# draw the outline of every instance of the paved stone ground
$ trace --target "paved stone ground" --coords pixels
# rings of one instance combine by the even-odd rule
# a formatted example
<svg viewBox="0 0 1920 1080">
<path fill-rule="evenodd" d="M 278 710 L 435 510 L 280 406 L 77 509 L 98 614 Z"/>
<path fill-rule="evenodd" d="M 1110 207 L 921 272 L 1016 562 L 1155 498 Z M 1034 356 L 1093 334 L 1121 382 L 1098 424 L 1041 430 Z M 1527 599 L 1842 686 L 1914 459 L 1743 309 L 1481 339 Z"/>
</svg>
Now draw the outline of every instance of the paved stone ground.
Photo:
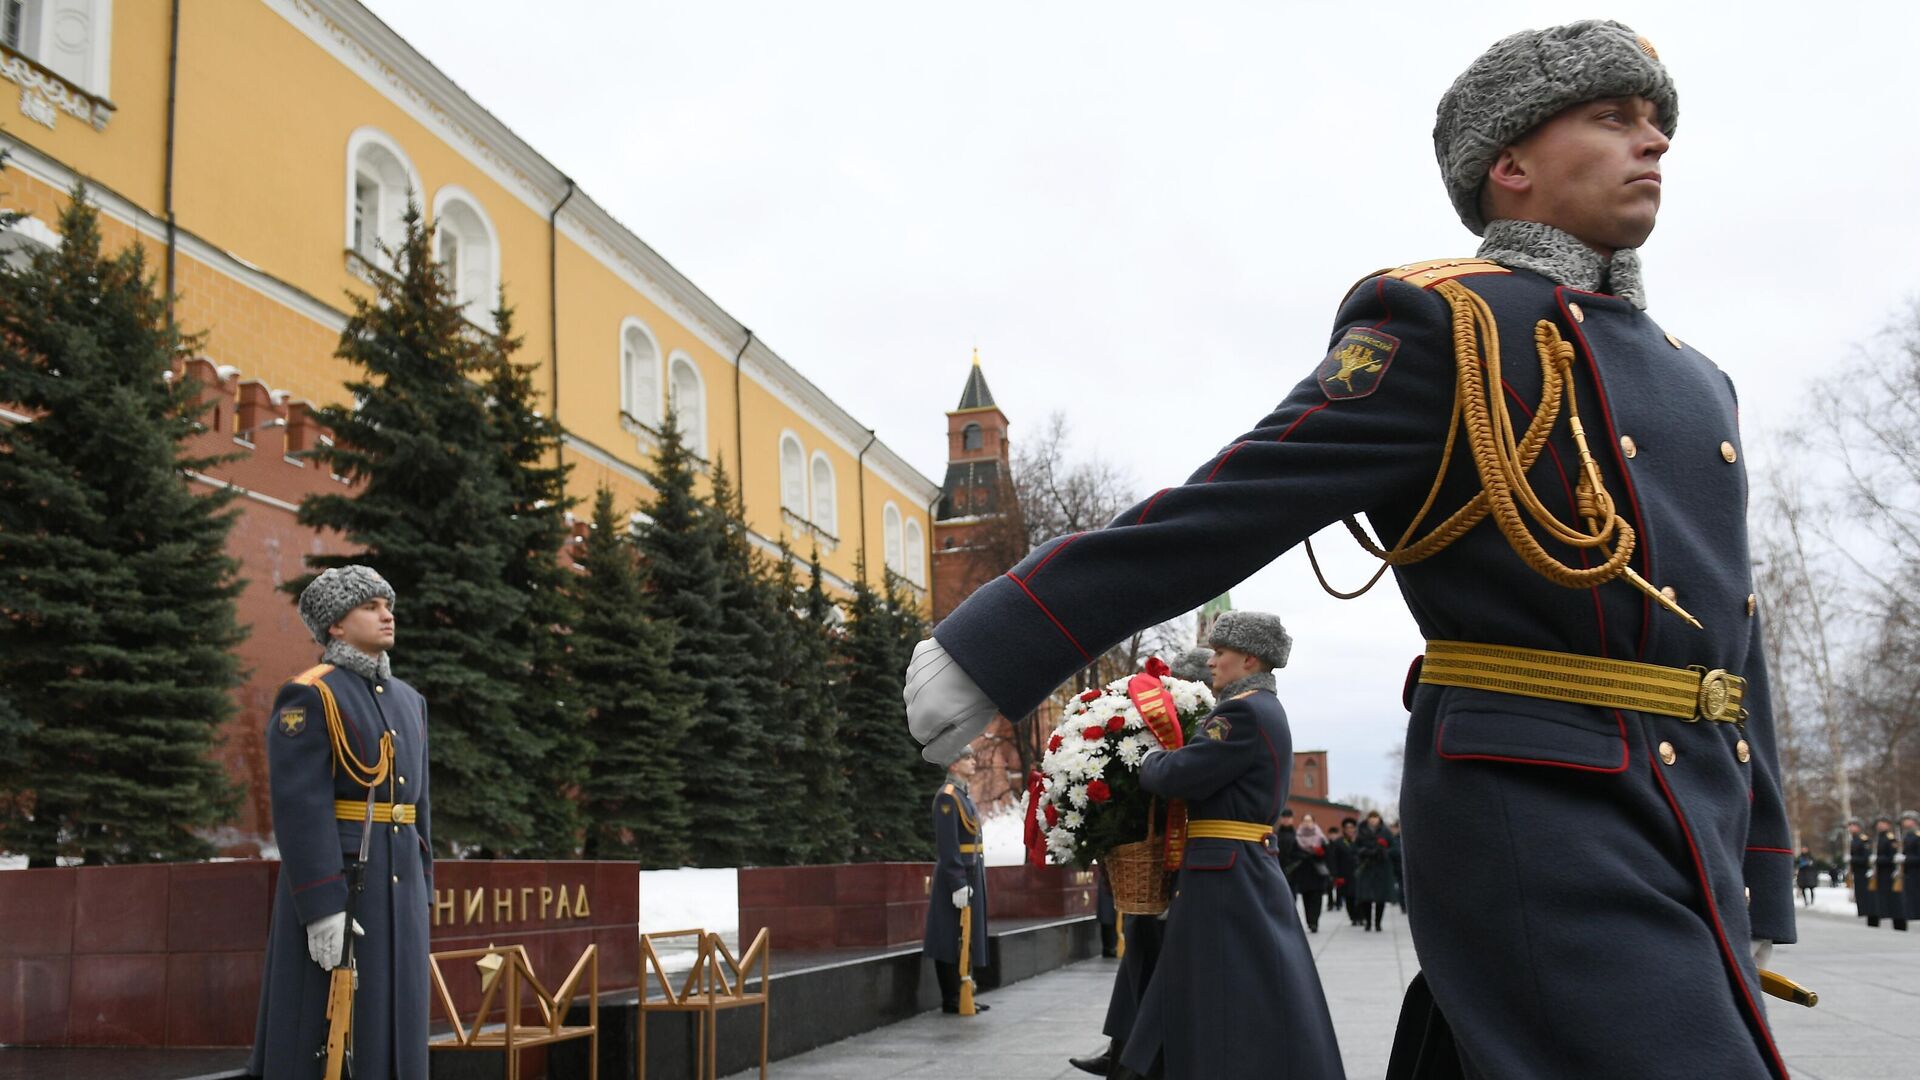
<svg viewBox="0 0 1920 1080">
<path fill-rule="evenodd" d="M 1092 959 L 981 997 L 994 1010 L 969 1020 L 932 1013 L 770 1065 L 769 1076 L 785 1080 L 882 1080 L 989 1076 L 1009 1080 L 1084 1080 L 1065 1060 L 1102 1045 L 1098 1032 L 1117 961 Z M 1920 932 L 1901 934 L 1835 916 L 1807 914 L 1800 919 L 1800 944 L 1777 951 L 1774 966 L 1820 993 L 1820 1006 L 1811 1010 L 1768 999 L 1775 1032 L 1795 1080 L 1896 1080 L 1920 1075 Z M 1385 932 L 1364 934 L 1331 917 L 1312 939 L 1348 1074 L 1354 1080 L 1383 1076 L 1402 991 L 1418 969 L 1403 917 L 1390 911 Z M 752 1080 L 758 1072 L 743 1072 L 728 1080 Z"/>
</svg>

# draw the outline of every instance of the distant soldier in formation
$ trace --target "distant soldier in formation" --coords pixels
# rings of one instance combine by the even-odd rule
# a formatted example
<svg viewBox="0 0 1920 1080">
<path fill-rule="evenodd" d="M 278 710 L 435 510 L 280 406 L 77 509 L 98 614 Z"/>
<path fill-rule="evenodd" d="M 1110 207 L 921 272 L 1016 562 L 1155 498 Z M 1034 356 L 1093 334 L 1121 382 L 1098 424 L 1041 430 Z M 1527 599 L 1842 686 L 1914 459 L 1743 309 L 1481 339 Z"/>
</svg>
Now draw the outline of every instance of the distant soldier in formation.
<svg viewBox="0 0 1920 1080">
<path fill-rule="evenodd" d="M 961 762 L 971 762 L 971 749 L 963 747 L 960 756 L 948 764 L 949 774 L 935 793 L 931 808 L 936 841 L 936 857 L 925 924 L 923 951 L 933 962 L 944 1013 L 959 1014 L 963 975 L 960 966 L 963 911 L 971 910 L 971 973 L 988 966 L 985 864 L 978 813 L 970 798 Z M 976 1011 L 986 1012 L 991 1006 L 975 1002 Z"/>
<path fill-rule="evenodd" d="M 1899 833 L 1900 853 L 1897 860 L 1896 877 L 1900 884 L 1899 891 L 1904 919 L 1920 918 L 1920 891 L 1910 879 L 1910 864 L 1920 863 L 1920 814 L 1912 810 L 1902 811 Z M 1906 927 L 1897 925 L 1896 930 Z"/>
<path fill-rule="evenodd" d="M 1856 907 L 1856 917 L 1868 917 L 1872 915 L 1870 908 L 1871 896 L 1869 889 L 1872 864 L 1872 845 L 1864 833 L 1862 822 L 1856 818 L 1847 821 L 1848 847 L 1847 858 L 1848 882 Z"/>
<path fill-rule="evenodd" d="M 1883 815 L 1875 819 L 1875 835 L 1873 841 L 1873 861 L 1869 883 L 1870 898 L 1867 907 L 1868 927 L 1878 927 L 1882 919 L 1890 920 L 1895 930 L 1906 931 L 1907 923 L 1901 876 L 1902 858 L 1900 838 L 1890 817 Z"/>
</svg>

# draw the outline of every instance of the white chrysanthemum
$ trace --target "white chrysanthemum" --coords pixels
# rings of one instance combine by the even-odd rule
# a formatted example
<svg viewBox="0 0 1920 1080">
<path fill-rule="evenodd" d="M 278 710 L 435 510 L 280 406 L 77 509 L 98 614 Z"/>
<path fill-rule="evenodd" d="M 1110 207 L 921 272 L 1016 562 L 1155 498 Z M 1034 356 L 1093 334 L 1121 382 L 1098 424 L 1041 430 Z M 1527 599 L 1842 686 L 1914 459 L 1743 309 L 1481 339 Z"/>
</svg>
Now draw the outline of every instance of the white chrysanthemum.
<svg viewBox="0 0 1920 1080">
<path fill-rule="evenodd" d="M 1069 830 L 1077 830 L 1084 822 L 1084 816 L 1078 810 L 1069 810 L 1062 814 L 1061 819 L 1062 827 Z"/>
<path fill-rule="evenodd" d="M 1117 755 L 1120 761 L 1130 769 L 1137 769 L 1145 754 L 1144 750 L 1136 739 L 1128 739 L 1121 744 Z"/>
</svg>

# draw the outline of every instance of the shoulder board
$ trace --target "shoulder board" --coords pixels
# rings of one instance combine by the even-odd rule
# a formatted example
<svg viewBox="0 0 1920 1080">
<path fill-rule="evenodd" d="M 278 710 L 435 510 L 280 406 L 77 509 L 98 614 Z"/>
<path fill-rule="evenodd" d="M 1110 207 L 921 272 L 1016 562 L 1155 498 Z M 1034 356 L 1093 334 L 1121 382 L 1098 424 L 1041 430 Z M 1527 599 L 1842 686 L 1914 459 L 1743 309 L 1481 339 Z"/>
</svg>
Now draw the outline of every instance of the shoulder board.
<svg viewBox="0 0 1920 1080">
<path fill-rule="evenodd" d="M 334 666 L 330 664 L 320 664 L 311 668 L 292 679 L 291 682 L 305 686 L 313 686 L 325 675 L 334 670 Z"/>
<path fill-rule="evenodd" d="M 1434 260 L 1410 264 L 1386 271 L 1385 275 L 1425 289 L 1433 287 L 1443 281 L 1465 276 L 1483 274 L 1510 274 L 1510 269 L 1490 261 L 1475 258 Z"/>
<path fill-rule="evenodd" d="M 1229 701 L 1240 700 L 1252 696 L 1260 691 L 1257 690 L 1247 690 L 1233 696 Z"/>
<path fill-rule="evenodd" d="M 940 794 L 950 796 L 954 794 L 955 790 L 953 783 L 948 783 L 943 786 Z"/>
</svg>

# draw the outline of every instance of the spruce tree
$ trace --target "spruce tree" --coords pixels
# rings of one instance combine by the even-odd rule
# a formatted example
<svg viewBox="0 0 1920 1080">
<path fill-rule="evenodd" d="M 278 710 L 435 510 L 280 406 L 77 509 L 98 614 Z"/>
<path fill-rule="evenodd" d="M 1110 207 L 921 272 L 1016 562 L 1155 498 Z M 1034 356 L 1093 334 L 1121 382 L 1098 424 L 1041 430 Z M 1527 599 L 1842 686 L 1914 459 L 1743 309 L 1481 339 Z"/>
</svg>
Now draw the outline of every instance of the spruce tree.
<svg viewBox="0 0 1920 1080">
<path fill-rule="evenodd" d="M 197 344 L 170 327 L 137 243 L 110 257 L 103 252 L 97 213 L 77 186 L 59 222 L 62 245 L 0 274 L 0 396 L 28 417 L 0 428 L 0 737 L 12 743 L 0 787 L 8 809 L 0 820 L 0 844 L 43 867 L 65 857 L 90 864 L 198 858 L 212 853 L 200 832 L 230 819 L 236 795 L 212 756 L 221 726 L 234 714 L 231 690 L 237 683 L 235 599 L 243 585 L 224 545 L 234 518 L 230 493 L 189 484 L 189 474 L 216 461 L 189 455 L 183 443 L 198 427 L 197 388 L 172 377 L 172 364 Z"/>
<path fill-rule="evenodd" d="M 885 600 L 891 619 L 894 671 L 900 674 L 904 688 L 904 675 L 910 664 L 914 648 L 930 634 L 930 628 L 903 577 L 889 572 L 885 575 L 886 587 Z M 907 729 L 903 703 L 895 730 L 898 744 L 908 756 L 909 788 L 920 793 L 913 802 L 920 812 L 911 816 L 916 825 L 914 850 L 931 850 L 935 840 L 930 813 L 926 812 L 927 796 L 945 777 L 945 768 L 927 762 L 919 753 L 920 748 Z"/>
<path fill-rule="evenodd" d="M 613 494 L 603 486 L 596 497 L 591 529 L 574 562 L 582 574 L 575 587 L 580 609 L 570 638 L 571 662 L 589 718 L 590 765 L 584 788 L 587 858 L 633 858 L 650 869 L 682 866 L 688 856 L 692 817 L 682 792 L 681 759 L 693 716 L 688 684 L 671 663 L 680 637 L 673 625 L 656 614 L 658 599 L 630 535 L 628 519 L 615 511 Z"/>
<path fill-rule="evenodd" d="M 845 683 L 843 728 L 849 774 L 860 809 L 853 824 L 853 861 L 916 860 L 932 858 L 928 807 L 942 771 L 925 763 L 907 729 L 902 693 L 905 662 L 901 655 L 902 619 L 884 594 L 874 592 L 861 575 L 850 601 L 846 629 L 840 640 Z"/>
<path fill-rule="evenodd" d="M 798 769 L 808 802 L 809 840 L 801 862 L 816 864 L 848 861 L 852 843 L 853 809 L 841 715 L 842 666 L 835 660 L 835 608 L 825 591 L 818 549 L 810 561 L 808 585 L 802 600 L 793 649 L 796 669 L 807 676 L 793 681 L 788 714 L 793 725 L 805 733 Z"/>
<path fill-rule="evenodd" d="M 763 623 L 768 639 L 766 674 L 776 703 L 763 712 L 763 752 L 759 760 L 762 791 L 759 862 L 765 865 L 797 865 L 810 862 L 817 821 L 805 770 L 810 722 L 803 713 L 814 701 L 813 689 L 823 685 L 828 673 L 806 652 L 808 633 L 803 625 L 802 598 L 794 571 L 791 551 L 783 539 L 770 569 L 763 559 L 759 587 L 766 610 Z"/>
<path fill-rule="evenodd" d="M 757 725 L 736 674 L 744 645 L 727 626 L 726 539 L 722 516 L 695 492 L 696 463 L 669 409 L 648 476 L 655 495 L 645 510 L 650 520 L 639 530 L 638 544 L 654 584 L 660 611 L 675 624 L 681 637 L 669 667 L 686 681 L 688 697 L 694 707 L 692 727 L 678 749 L 683 789 L 695 827 L 690 834 L 692 864 L 700 866 L 738 866 L 748 855 L 756 819 L 753 756 L 758 747 Z"/>
<path fill-rule="evenodd" d="M 571 538 L 569 511 L 575 503 L 564 486 L 571 467 L 558 460 L 564 429 L 540 409 L 532 365 L 519 364 L 513 357 L 522 342 L 512 334 L 512 310 L 503 303 L 494 313 L 496 330 L 487 341 L 481 380 L 493 429 L 493 444 L 510 499 L 505 524 L 513 546 L 503 574 L 506 585 L 524 597 L 524 609 L 507 633 L 515 653 L 526 657 L 527 668 L 515 673 L 519 719 L 541 748 L 536 758 L 519 763 L 541 796 L 530 805 L 531 832 L 510 850 L 519 856 L 564 859 L 579 856 L 584 822 L 577 795 L 585 778 L 590 747 L 584 732 L 585 710 L 567 658 L 567 632 L 577 616 L 571 571 L 561 561 L 561 551 Z"/>
<path fill-rule="evenodd" d="M 795 802 L 796 786 L 783 771 L 783 751 L 792 733 L 783 712 L 787 703 L 781 676 L 789 658 L 779 655 L 786 642 L 787 605 L 778 598 L 766 559 L 753 549 L 737 496 L 723 460 L 716 458 L 712 467 L 711 506 L 721 530 L 722 628 L 737 644 L 733 672 L 745 709 L 723 751 L 748 779 L 752 825 L 738 857 L 741 862 L 763 865 L 791 865 L 805 825 L 805 807 Z"/>
<path fill-rule="evenodd" d="M 526 596 L 508 582 L 508 568 L 519 557 L 524 540 L 511 518 L 516 495 L 499 463 L 498 426 L 482 385 L 498 347 L 468 324 L 430 251 L 430 232 L 410 205 L 392 275 L 379 275 L 374 299 L 356 297 L 336 355 L 361 372 L 346 385 L 358 404 L 316 411 L 337 440 L 308 454 L 362 486 L 356 493 L 310 496 L 299 510 L 301 523 L 338 532 L 362 553 L 308 558 L 316 568 L 364 562 L 382 573 L 398 593 L 395 671 L 426 697 L 433 732 L 432 767 L 436 840 L 485 853 L 519 850 L 536 836 L 535 804 L 557 794 L 539 789 L 527 768 L 546 748 L 545 741 L 522 720 L 520 682 L 532 663 L 521 627 L 527 614 Z"/>
</svg>

